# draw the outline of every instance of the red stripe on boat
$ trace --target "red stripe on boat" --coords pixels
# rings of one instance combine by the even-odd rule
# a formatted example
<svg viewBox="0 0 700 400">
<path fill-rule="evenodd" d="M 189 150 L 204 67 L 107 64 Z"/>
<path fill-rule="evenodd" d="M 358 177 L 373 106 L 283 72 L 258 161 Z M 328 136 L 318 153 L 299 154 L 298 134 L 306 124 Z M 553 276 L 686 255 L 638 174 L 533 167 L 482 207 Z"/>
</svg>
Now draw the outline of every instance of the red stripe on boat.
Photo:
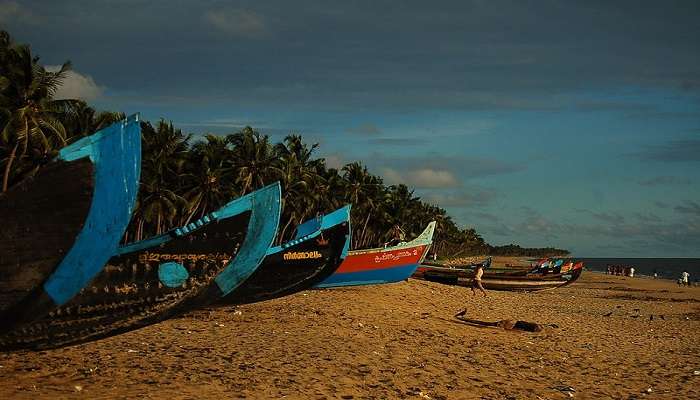
<svg viewBox="0 0 700 400">
<path fill-rule="evenodd" d="M 410 247 L 402 249 L 392 250 L 377 249 L 376 251 L 372 251 L 350 252 L 336 272 L 337 273 L 343 273 L 383 269 L 411 264 L 418 264 L 427 248 L 424 244 L 420 246 Z"/>
</svg>

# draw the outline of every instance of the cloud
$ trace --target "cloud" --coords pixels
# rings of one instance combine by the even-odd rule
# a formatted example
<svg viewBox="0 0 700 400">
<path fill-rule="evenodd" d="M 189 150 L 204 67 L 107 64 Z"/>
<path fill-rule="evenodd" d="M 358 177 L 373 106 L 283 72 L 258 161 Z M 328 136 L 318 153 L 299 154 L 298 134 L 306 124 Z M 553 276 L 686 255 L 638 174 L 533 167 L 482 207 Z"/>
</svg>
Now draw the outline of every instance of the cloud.
<svg viewBox="0 0 700 400">
<path fill-rule="evenodd" d="M 256 13 L 248 10 L 238 9 L 229 9 L 227 10 L 211 10 L 204 13 L 203 18 L 205 22 L 219 31 L 235 37 L 252 38 L 261 38 L 269 35 L 268 27 L 264 18 Z"/>
<path fill-rule="evenodd" d="M 347 163 L 344 157 L 339 153 L 333 153 L 323 157 L 321 157 L 325 159 L 325 163 L 328 168 L 333 168 L 339 170 Z"/>
<path fill-rule="evenodd" d="M 664 162 L 700 162 L 700 139 L 681 139 L 671 141 L 667 143 L 655 146 L 648 146 L 643 150 L 632 155 L 643 160 L 650 160 Z"/>
<path fill-rule="evenodd" d="M 462 179 L 466 179 L 512 173 L 524 170 L 527 165 L 513 163 L 492 158 L 469 156 L 448 156 L 433 152 L 414 156 L 394 157 L 396 156 L 386 156 L 381 153 L 377 152 L 371 154 L 366 158 L 368 166 L 375 167 L 379 169 L 390 169 L 396 171 L 413 171 L 421 169 L 445 171 L 449 171 L 453 177 L 459 176 Z"/>
<path fill-rule="evenodd" d="M 625 222 L 625 217 L 617 213 L 597 212 L 589 210 L 577 210 L 577 211 L 585 213 L 600 221 L 607 222 L 613 224 L 621 224 Z"/>
<path fill-rule="evenodd" d="M 647 179 L 639 181 L 638 183 L 643 186 L 650 186 L 673 185 L 689 185 L 693 183 L 690 179 L 686 178 L 671 176 L 658 176 Z"/>
<path fill-rule="evenodd" d="M 495 214 L 487 212 L 481 211 L 468 211 L 462 214 L 463 219 L 469 221 L 469 220 L 478 219 L 486 221 L 493 223 L 497 223 L 501 221 L 501 217 Z"/>
<path fill-rule="evenodd" d="M 39 23 L 39 18 L 29 10 L 18 3 L 14 1 L 0 1 L 0 22 L 7 24 L 19 22 L 22 23 Z"/>
<path fill-rule="evenodd" d="M 694 216 L 700 216 L 700 204 L 696 202 L 692 201 L 686 201 L 684 205 L 679 205 L 675 207 L 674 206 L 674 210 L 680 213 L 693 215 Z"/>
<path fill-rule="evenodd" d="M 371 144 L 383 146 L 421 146 L 426 144 L 431 143 L 431 140 L 426 138 L 379 138 L 375 139 L 372 139 L 368 141 Z"/>
<path fill-rule="evenodd" d="M 624 223 L 607 223 L 594 219 L 584 222 L 572 222 L 535 213 L 521 218 L 509 218 L 507 222 L 500 223 L 496 221 L 481 223 L 477 225 L 479 231 L 487 237 L 492 236 L 502 243 L 514 241 L 526 246 L 535 246 L 552 245 L 579 252 L 582 245 L 599 252 L 604 249 L 616 250 L 617 255 L 655 256 L 659 255 L 697 257 L 697 244 L 700 240 L 700 218 L 680 218 L 673 220 L 652 218 L 626 218 Z"/>
<path fill-rule="evenodd" d="M 380 135 L 381 133 L 380 129 L 376 125 L 372 124 L 364 124 L 357 127 L 351 128 L 347 130 L 348 133 L 361 135 L 372 136 Z"/>
<path fill-rule="evenodd" d="M 447 188 L 459 186 L 459 184 L 451 172 L 444 170 L 425 168 L 414 169 L 400 172 L 391 168 L 383 168 L 380 173 L 388 184 L 404 184 L 410 187 L 421 188 Z"/>
<path fill-rule="evenodd" d="M 492 203 L 496 199 L 499 197 L 498 193 L 494 190 L 474 187 L 469 190 L 463 190 L 451 193 L 436 193 L 434 192 L 423 196 L 423 200 L 429 203 L 437 205 L 441 207 L 482 207 Z M 494 216 L 478 215 L 481 217 L 488 219 L 492 219 Z"/>
<path fill-rule="evenodd" d="M 665 209 L 670 207 L 669 206 L 667 203 L 659 201 L 655 201 L 654 204 L 659 208 Z"/>
<path fill-rule="evenodd" d="M 97 84 L 91 76 L 82 74 L 73 70 L 71 70 L 66 73 L 65 78 L 58 90 L 55 96 L 56 99 L 69 99 L 94 100 L 103 96 L 105 88 Z M 45 70 L 55 72 L 60 70 L 60 66 L 54 65 L 46 65 Z"/>
<path fill-rule="evenodd" d="M 633 214 L 636 218 L 644 222 L 660 222 L 661 218 L 655 214 L 651 213 L 643 213 L 637 212 Z"/>
</svg>

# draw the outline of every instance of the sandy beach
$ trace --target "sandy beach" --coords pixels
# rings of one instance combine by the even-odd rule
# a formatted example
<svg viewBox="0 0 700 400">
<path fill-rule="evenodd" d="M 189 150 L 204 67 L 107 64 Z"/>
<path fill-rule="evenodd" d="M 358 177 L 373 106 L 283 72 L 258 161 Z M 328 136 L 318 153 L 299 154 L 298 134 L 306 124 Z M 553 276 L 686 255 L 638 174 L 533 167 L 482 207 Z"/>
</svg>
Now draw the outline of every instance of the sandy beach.
<svg viewBox="0 0 700 400">
<path fill-rule="evenodd" d="M 490 299 L 471 295 L 470 289 L 414 280 L 397 284 L 302 292 L 285 298 L 235 308 L 227 307 L 202 310 L 140 330 L 101 341 L 51 351 L 0 353 L 0 398 L 169 398 L 173 399 L 230 398 L 353 399 L 372 398 L 476 399 L 649 398 L 700 399 L 700 288 L 682 288 L 669 281 L 621 277 L 585 272 L 580 281 L 568 287 L 535 293 L 490 292 Z M 454 313 L 466 306 L 468 317 L 488 321 L 507 319 L 534 321 L 547 327 L 540 333 L 526 333 L 470 326 L 453 319 Z"/>
</svg>

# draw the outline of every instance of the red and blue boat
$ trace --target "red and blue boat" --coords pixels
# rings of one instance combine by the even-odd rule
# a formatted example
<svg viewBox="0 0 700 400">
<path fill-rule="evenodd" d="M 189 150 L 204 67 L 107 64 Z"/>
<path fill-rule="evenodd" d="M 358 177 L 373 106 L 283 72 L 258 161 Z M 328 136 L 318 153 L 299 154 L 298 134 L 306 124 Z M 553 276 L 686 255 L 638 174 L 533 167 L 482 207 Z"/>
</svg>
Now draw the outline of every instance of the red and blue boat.
<svg viewBox="0 0 700 400">
<path fill-rule="evenodd" d="M 429 223 L 425 230 L 417 237 L 411 241 L 400 243 L 396 246 L 349 251 L 347 256 L 335 273 L 319 284 L 314 287 L 319 288 L 324 288 L 388 283 L 398 282 L 408 279 L 424 259 L 431 245 L 436 223 L 434 221 Z"/>
</svg>

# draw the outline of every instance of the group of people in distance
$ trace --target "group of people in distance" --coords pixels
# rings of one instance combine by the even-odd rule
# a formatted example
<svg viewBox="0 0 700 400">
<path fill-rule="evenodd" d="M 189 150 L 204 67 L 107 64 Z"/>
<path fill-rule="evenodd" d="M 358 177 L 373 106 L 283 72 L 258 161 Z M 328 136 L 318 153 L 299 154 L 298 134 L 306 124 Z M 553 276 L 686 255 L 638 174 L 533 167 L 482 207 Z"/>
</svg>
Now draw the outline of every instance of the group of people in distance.
<svg viewBox="0 0 700 400">
<path fill-rule="evenodd" d="M 634 277 L 634 273 L 635 271 L 634 267 L 630 266 L 614 265 L 608 265 L 606 274 L 624 276 L 630 277 Z"/>
<path fill-rule="evenodd" d="M 690 286 L 690 275 L 687 271 L 683 271 L 681 274 L 681 275 L 677 282 L 679 286 Z"/>
</svg>

